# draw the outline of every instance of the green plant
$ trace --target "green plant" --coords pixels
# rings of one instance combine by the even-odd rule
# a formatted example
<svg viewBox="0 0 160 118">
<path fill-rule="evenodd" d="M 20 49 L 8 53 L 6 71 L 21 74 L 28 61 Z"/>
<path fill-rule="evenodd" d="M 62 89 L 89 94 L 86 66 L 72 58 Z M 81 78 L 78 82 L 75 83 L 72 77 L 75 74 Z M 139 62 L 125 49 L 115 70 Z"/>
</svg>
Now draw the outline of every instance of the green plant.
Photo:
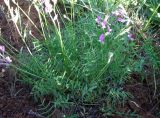
<svg viewBox="0 0 160 118">
<path fill-rule="evenodd" d="M 41 41 L 37 40 L 33 40 L 33 45 L 34 47 L 31 54 L 28 54 L 25 50 L 20 53 L 17 57 L 20 63 L 19 68 L 25 71 L 20 71 L 23 79 L 23 81 L 27 82 L 33 86 L 32 93 L 38 98 L 47 95 L 52 95 L 54 99 L 55 106 L 60 106 L 64 105 L 84 103 L 84 102 L 91 103 L 96 102 L 103 94 L 116 104 L 117 100 L 125 99 L 129 96 L 119 88 L 123 84 L 124 84 L 132 70 L 132 64 L 134 60 L 133 52 L 135 43 L 128 40 L 127 33 L 128 27 L 116 21 L 111 17 L 108 22 L 111 26 L 113 32 L 106 36 L 104 43 L 98 41 L 99 36 L 103 31 L 100 26 L 97 25 L 95 21 L 96 16 L 92 14 L 94 12 L 88 12 L 79 17 L 77 21 L 73 22 L 66 22 L 64 28 L 60 30 L 55 24 L 56 30 L 52 26 L 48 24 L 44 24 L 43 30 L 49 32 L 44 32 L 45 36 L 45 40 Z M 112 22 L 116 22 L 116 24 L 112 24 Z M 117 92 L 120 90 L 122 92 Z"/>
</svg>

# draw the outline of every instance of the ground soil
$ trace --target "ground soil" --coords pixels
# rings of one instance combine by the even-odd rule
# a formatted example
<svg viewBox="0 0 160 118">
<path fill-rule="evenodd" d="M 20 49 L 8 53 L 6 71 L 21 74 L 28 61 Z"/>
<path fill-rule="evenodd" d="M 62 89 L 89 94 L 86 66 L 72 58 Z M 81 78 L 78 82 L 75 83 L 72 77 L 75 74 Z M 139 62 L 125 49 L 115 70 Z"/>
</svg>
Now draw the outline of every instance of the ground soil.
<svg viewBox="0 0 160 118">
<path fill-rule="evenodd" d="M 19 81 L 13 80 L 13 78 L 8 78 L 8 76 L 4 76 L 3 78 L 0 78 L 0 118 L 39 118 L 33 114 L 30 114 L 30 111 L 36 111 L 35 105 L 36 107 L 36 105 L 32 98 L 30 94 L 30 90 L 27 86 L 20 83 Z"/>
</svg>

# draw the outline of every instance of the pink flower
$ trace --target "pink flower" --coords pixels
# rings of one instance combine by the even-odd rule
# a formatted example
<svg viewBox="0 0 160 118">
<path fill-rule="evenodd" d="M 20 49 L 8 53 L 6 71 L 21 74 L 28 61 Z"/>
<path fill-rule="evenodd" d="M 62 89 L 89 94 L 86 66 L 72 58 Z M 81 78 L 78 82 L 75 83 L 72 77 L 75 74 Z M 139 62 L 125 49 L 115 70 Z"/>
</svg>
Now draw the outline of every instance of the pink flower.
<svg viewBox="0 0 160 118">
<path fill-rule="evenodd" d="M 117 21 L 124 23 L 127 21 L 123 18 L 119 18 L 121 17 L 117 18 Z"/>
<path fill-rule="evenodd" d="M 112 30 L 108 24 L 108 31 L 107 31 L 110 35 L 110 33 Z"/>
<path fill-rule="evenodd" d="M 105 35 L 109 35 L 110 34 L 112 30 L 108 24 L 107 28 L 108 26 L 107 33 L 106 31 Z"/>
<path fill-rule="evenodd" d="M 120 18 L 124 17 L 123 18 L 127 17 L 127 13 L 124 7 L 122 6 L 124 5 L 119 5 L 116 11 L 113 11 L 112 14 L 117 17 L 122 17 Z"/>
<path fill-rule="evenodd" d="M 107 24 L 105 20 L 100 24 L 102 25 L 102 29 L 105 29 L 106 28 L 106 24 Z"/>
<path fill-rule="evenodd" d="M 111 32 L 112 30 L 109 25 L 107 31 L 105 34 L 102 33 L 99 38 L 99 41 L 102 43 L 104 43 L 105 37 L 105 35 L 109 35 Z"/>
<path fill-rule="evenodd" d="M 104 43 L 105 35 L 106 34 L 101 34 L 99 38 L 99 41 L 102 43 Z"/>
<path fill-rule="evenodd" d="M 95 18 L 96 23 L 100 24 L 101 20 L 101 17 L 99 16 L 97 16 L 96 20 Z"/>
</svg>

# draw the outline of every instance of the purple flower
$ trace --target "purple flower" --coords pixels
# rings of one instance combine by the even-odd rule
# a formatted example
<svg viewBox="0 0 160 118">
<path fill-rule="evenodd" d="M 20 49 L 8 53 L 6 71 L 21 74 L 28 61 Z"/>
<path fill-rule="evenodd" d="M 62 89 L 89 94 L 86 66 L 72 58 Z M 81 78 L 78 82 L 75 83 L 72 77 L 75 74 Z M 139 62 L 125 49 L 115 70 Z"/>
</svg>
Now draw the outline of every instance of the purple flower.
<svg viewBox="0 0 160 118">
<path fill-rule="evenodd" d="M 106 32 L 110 33 L 112 30 L 108 24 L 108 31 Z"/>
<path fill-rule="evenodd" d="M 117 17 L 127 17 L 127 13 L 125 9 L 122 5 L 119 5 L 116 11 L 112 12 L 113 15 Z"/>
<path fill-rule="evenodd" d="M 118 17 L 117 20 L 118 21 L 123 23 L 127 21 L 123 18 Z"/>
<path fill-rule="evenodd" d="M 11 63 L 12 61 L 10 57 L 8 55 L 5 59 L 6 63 Z"/>
<path fill-rule="evenodd" d="M 0 50 L 3 54 L 5 51 L 5 47 L 1 45 L 0 46 Z"/>
<path fill-rule="evenodd" d="M 107 24 L 105 20 L 100 24 L 102 25 L 102 29 L 105 29 L 106 28 L 106 24 Z"/>
<path fill-rule="evenodd" d="M 96 20 L 95 18 L 96 23 L 100 24 L 101 20 L 101 17 L 99 16 L 97 16 Z"/>
<path fill-rule="evenodd" d="M 106 35 L 102 33 L 99 38 L 99 41 L 102 43 L 104 43 L 105 36 Z"/>
<path fill-rule="evenodd" d="M 124 7 L 122 6 L 124 5 L 119 5 L 117 9 L 118 10 L 113 11 L 112 14 L 113 15 L 117 18 L 117 21 L 122 23 L 126 23 L 127 27 L 131 22 L 132 24 L 132 22 L 127 13 Z"/>
<path fill-rule="evenodd" d="M 131 41 L 135 40 L 135 35 L 130 33 L 128 33 L 128 37 Z"/>
<path fill-rule="evenodd" d="M 106 31 L 105 35 L 109 35 L 110 34 L 112 30 L 108 24 L 107 28 L 108 26 L 107 33 Z"/>
</svg>

